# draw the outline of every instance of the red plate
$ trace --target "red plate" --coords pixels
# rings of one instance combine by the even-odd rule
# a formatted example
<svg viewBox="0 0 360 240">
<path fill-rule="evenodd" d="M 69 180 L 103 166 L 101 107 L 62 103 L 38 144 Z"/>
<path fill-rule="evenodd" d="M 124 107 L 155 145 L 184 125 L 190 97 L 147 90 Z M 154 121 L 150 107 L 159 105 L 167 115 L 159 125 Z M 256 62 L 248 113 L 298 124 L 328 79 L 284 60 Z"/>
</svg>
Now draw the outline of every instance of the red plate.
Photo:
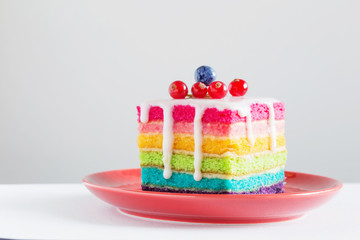
<svg viewBox="0 0 360 240">
<path fill-rule="evenodd" d="M 122 212 L 136 216 L 163 220 L 167 220 L 187 222 L 232 224 L 237 223 L 260 223 L 282 221 L 298 218 L 308 211 L 321 205 L 327 201 L 341 189 L 342 183 L 334 179 L 326 177 L 302 173 L 292 172 L 286 172 L 286 178 L 285 193 L 279 194 L 249 195 L 205 194 L 166 193 L 142 191 L 140 186 L 141 182 L 141 173 L 140 169 L 125 169 L 123 170 L 116 170 L 92 174 L 84 178 L 83 182 L 88 189 L 99 198 L 119 208 Z"/>
</svg>

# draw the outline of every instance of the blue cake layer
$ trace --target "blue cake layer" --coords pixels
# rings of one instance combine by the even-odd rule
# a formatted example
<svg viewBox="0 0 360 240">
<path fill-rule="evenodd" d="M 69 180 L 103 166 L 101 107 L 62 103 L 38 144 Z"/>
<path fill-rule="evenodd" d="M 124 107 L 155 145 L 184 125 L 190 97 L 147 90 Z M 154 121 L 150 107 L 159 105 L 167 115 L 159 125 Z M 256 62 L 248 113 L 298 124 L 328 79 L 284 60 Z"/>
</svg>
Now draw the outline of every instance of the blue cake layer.
<svg viewBox="0 0 360 240">
<path fill-rule="evenodd" d="M 284 180 L 284 170 L 282 169 L 277 172 L 273 173 L 268 173 L 253 175 L 249 177 L 240 180 L 232 179 L 204 178 L 200 181 L 195 181 L 192 174 L 185 173 L 173 172 L 171 178 L 167 179 L 163 178 L 163 170 L 159 168 L 153 167 L 143 167 L 141 171 L 142 173 L 142 186 L 163 187 L 169 187 L 187 189 L 192 189 L 216 191 L 248 192 L 255 191 L 262 187 L 267 186 L 271 186 Z"/>
</svg>

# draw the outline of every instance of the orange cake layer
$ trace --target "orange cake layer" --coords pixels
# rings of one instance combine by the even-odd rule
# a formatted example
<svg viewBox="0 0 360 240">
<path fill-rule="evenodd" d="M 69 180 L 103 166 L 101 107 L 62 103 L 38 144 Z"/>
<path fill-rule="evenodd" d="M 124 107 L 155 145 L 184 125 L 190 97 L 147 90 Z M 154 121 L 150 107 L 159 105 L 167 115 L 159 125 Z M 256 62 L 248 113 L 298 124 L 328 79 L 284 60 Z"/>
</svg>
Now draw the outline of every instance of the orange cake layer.
<svg viewBox="0 0 360 240">
<path fill-rule="evenodd" d="M 219 155 L 227 153 L 233 153 L 239 155 L 243 155 L 255 153 L 270 150 L 271 140 L 270 136 L 259 137 L 255 138 L 255 144 L 251 147 L 247 138 L 246 137 L 236 138 L 215 137 L 204 135 L 203 138 L 203 142 L 202 149 L 203 153 L 212 154 L 217 154 Z M 162 149 L 163 135 L 161 134 L 145 134 L 143 133 L 138 136 L 138 145 L 140 149 L 153 148 L 158 149 Z M 174 133 L 174 139 L 173 150 L 182 150 L 192 152 L 194 151 L 194 139 L 193 135 L 189 134 L 178 134 Z M 279 134 L 276 139 L 276 143 L 277 149 L 286 146 L 284 134 Z"/>
</svg>

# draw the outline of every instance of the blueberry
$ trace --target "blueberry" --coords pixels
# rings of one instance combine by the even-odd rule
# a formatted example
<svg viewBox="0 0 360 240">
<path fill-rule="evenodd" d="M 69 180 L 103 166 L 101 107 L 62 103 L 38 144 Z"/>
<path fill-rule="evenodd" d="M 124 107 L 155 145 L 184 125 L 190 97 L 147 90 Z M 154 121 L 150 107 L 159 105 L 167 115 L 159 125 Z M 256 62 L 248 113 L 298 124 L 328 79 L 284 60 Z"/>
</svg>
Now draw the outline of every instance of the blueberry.
<svg viewBox="0 0 360 240">
<path fill-rule="evenodd" d="M 195 79 L 197 82 L 201 82 L 208 86 L 216 79 L 216 73 L 211 67 L 207 66 L 201 66 L 197 68 L 195 72 Z"/>
</svg>

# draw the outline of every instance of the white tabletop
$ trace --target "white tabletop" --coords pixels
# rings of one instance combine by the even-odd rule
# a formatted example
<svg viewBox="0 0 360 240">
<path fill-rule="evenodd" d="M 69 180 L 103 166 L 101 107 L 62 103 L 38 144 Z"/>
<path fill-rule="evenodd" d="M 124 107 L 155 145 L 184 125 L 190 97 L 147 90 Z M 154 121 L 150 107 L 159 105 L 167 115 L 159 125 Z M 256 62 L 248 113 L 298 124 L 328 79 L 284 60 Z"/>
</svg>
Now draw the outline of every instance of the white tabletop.
<svg viewBox="0 0 360 240">
<path fill-rule="evenodd" d="M 95 197 L 82 184 L 48 184 L 14 185 L 0 185 L 0 238 L 31 239 L 170 239 L 192 239 L 196 237 L 203 239 L 217 239 L 229 237 L 233 239 L 257 239 L 261 237 L 268 239 L 327 239 L 331 238 L 344 239 L 359 239 L 360 233 L 360 183 L 344 184 L 343 189 L 331 201 L 319 208 L 308 213 L 305 217 L 292 221 L 287 222 L 247 225 L 224 225 L 192 224 L 156 221 L 137 218 L 121 214 L 113 207 Z"/>
</svg>

